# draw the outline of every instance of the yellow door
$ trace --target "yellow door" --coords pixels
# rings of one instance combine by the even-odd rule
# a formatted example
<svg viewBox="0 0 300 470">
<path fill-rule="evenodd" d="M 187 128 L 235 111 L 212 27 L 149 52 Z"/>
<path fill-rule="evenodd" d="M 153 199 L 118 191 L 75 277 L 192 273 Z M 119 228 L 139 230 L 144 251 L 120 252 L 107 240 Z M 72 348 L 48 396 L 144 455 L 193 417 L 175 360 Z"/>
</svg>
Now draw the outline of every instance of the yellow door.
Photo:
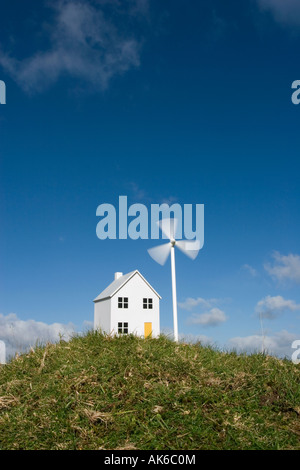
<svg viewBox="0 0 300 470">
<path fill-rule="evenodd" d="M 145 322 L 144 325 L 144 335 L 145 339 L 147 337 L 151 337 L 152 335 L 152 322 Z"/>
</svg>

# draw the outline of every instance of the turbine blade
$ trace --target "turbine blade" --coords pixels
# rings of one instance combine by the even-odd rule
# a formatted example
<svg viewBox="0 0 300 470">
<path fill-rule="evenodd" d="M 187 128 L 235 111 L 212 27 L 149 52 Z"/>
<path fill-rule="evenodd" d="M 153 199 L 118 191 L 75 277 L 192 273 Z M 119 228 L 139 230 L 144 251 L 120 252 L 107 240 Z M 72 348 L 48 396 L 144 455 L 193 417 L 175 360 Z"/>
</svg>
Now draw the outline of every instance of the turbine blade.
<svg viewBox="0 0 300 470">
<path fill-rule="evenodd" d="M 166 218 L 157 222 L 162 231 L 166 236 L 166 237 L 170 239 L 170 240 L 175 238 L 176 234 L 177 227 L 178 223 L 178 220 L 174 218 Z"/>
<path fill-rule="evenodd" d="M 200 248 L 200 241 L 198 240 L 188 241 L 182 240 L 178 240 L 180 241 L 176 241 L 176 246 L 185 254 L 192 259 L 196 258 L 199 252 Z"/>
<path fill-rule="evenodd" d="M 171 249 L 171 243 L 167 243 L 153 248 L 148 249 L 148 252 L 151 257 L 158 263 L 162 265 L 164 265 L 170 253 Z"/>
</svg>

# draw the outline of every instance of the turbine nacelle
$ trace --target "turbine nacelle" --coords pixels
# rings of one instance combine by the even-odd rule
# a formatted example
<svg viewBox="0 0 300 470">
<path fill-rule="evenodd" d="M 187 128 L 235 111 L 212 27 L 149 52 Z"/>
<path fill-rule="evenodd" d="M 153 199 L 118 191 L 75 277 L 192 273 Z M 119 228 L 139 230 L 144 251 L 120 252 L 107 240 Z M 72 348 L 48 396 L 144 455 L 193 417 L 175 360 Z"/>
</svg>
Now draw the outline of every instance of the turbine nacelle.
<svg viewBox="0 0 300 470">
<path fill-rule="evenodd" d="M 157 262 L 162 265 L 164 265 L 171 251 L 176 245 L 184 254 L 194 260 L 198 255 L 200 248 L 200 240 L 175 240 L 177 224 L 177 219 L 162 219 L 158 223 L 163 233 L 170 241 L 167 243 L 148 249 L 149 255 Z"/>
</svg>

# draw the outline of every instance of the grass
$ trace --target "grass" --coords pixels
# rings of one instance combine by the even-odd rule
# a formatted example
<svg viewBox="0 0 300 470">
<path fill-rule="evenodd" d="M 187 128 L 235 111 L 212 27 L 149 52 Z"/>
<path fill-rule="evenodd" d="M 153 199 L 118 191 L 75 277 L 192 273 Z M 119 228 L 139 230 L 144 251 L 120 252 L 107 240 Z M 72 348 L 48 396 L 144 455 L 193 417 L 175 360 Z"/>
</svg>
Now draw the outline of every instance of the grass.
<svg viewBox="0 0 300 470">
<path fill-rule="evenodd" d="M 0 450 L 12 449 L 37 450 L 74 449 L 181 450 L 220 449 L 300 449 L 300 367 L 287 360 L 281 360 L 261 354 L 239 355 L 234 352 L 226 353 L 196 344 L 175 343 L 163 336 L 156 339 L 144 339 L 133 336 L 110 337 L 96 332 L 90 332 L 82 336 L 76 336 L 70 342 L 61 341 L 56 344 L 49 344 L 17 357 L 0 369 Z"/>
</svg>

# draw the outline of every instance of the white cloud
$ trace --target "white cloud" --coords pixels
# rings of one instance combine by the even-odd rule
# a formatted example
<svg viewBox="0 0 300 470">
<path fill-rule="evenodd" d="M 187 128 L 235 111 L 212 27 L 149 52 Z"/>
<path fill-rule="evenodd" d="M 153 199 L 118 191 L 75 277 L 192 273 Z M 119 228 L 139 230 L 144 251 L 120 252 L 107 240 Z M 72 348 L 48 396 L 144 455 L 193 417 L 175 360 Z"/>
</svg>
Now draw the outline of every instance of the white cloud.
<svg viewBox="0 0 300 470">
<path fill-rule="evenodd" d="M 283 24 L 292 25 L 300 25 L 300 4 L 299 0 L 258 0 L 258 3 L 263 10 L 267 10 L 271 12 L 276 20 L 277 21 Z"/>
<path fill-rule="evenodd" d="M 194 308 L 200 309 L 205 311 L 201 313 L 194 313 L 187 319 L 187 323 L 192 324 L 198 324 L 204 326 L 215 326 L 226 321 L 227 317 L 223 311 L 215 306 L 221 302 L 224 302 L 224 299 L 215 299 L 217 298 L 206 299 L 199 297 L 197 298 L 187 297 L 184 302 L 179 302 L 178 305 L 181 309 L 191 312 Z"/>
<path fill-rule="evenodd" d="M 93 321 L 85 320 L 84 320 L 82 325 L 83 331 L 89 330 L 93 330 L 94 326 L 94 322 Z"/>
<path fill-rule="evenodd" d="M 20 320 L 16 314 L 11 313 L 7 315 L 0 314 L 0 340 L 4 341 L 6 345 L 6 351 L 7 357 L 14 356 L 16 352 L 21 353 L 38 344 L 44 344 L 48 342 L 55 342 L 60 339 L 60 335 L 65 340 L 69 340 L 74 333 L 74 326 L 70 323 L 66 325 L 58 323 L 48 324 L 32 320 Z"/>
<path fill-rule="evenodd" d="M 242 269 L 246 270 L 252 277 L 256 277 L 257 275 L 257 271 L 252 266 L 248 264 L 244 264 L 242 267 Z"/>
<path fill-rule="evenodd" d="M 217 308 L 213 308 L 209 311 L 201 314 L 192 314 L 192 316 L 188 319 L 189 323 L 198 324 L 204 326 L 216 326 L 221 323 L 225 322 L 227 319 L 226 315 L 225 315 L 224 311 L 221 310 Z"/>
<path fill-rule="evenodd" d="M 185 310 L 190 311 L 194 308 L 199 306 L 205 308 L 210 308 L 217 303 L 222 301 L 214 298 L 210 299 L 205 299 L 200 297 L 196 298 L 193 298 L 189 297 L 183 302 L 178 302 L 178 306 L 182 309 Z"/>
<path fill-rule="evenodd" d="M 132 198 L 140 201 L 144 201 L 149 198 L 148 197 L 146 191 L 139 186 L 136 182 L 132 181 L 128 183 L 127 186 L 130 191 L 132 195 Z"/>
<path fill-rule="evenodd" d="M 291 300 L 287 300 L 280 296 L 267 296 L 258 302 L 255 308 L 256 313 L 260 314 L 262 318 L 273 319 L 277 317 L 282 313 L 286 311 L 292 311 L 300 310 L 300 305 L 295 303 L 295 301 Z"/>
<path fill-rule="evenodd" d="M 206 308 L 208 308 L 211 306 L 211 302 L 202 298 L 198 297 L 199 298 L 193 298 L 189 297 L 183 302 L 178 302 L 178 306 L 182 309 L 185 310 L 190 311 L 194 308 L 200 305 Z"/>
<path fill-rule="evenodd" d="M 99 2 L 97 7 L 93 6 L 91 2 L 80 0 L 60 0 L 50 3 L 56 12 L 55 23 L 41 31 L 41 35 L 47 35 L 51 45 L 48 50 L 39 50 L 34 52 L 27 58 L 19 60 L 0 50 L 0 64 L 26 92 L 40 92 L 54 84 L 60 77 L 67 76 L 78 79 L 94 89 L 105 89 L 114 76 L 119 75 L 140 64 L 140 41 L 131 34 L 123 34 L 105 13 L 104 2 Z M 137 17 L 137 13 L 146 12 L 147 1 L 136 1 L 125 2 L 127 9 L 123 7 L 116 10 L 124 22 L 130 18 Z M 111 2 L 106 8 L 113 8 L 120 7 L 120 2 Z M 110 18 L 115 18 L 112 13 Z"/>
<path fill-rule="evenodd" d="M 272 256 L 275 261 L 272 267 L 268 262 L 264 266 L 265 269 L 274 280 L 283 281 L 288 280 L 296 282 L 296 283 L 300 283 L 300 256 L 293 254 L 286 255 L 282 255 L 278 252 L 274 252 Z"/>
<path fill-rule="evenodd" d="M 245 352 L 250 353 L 261 352 L 263 345 L 264 350 L 267 354 L 274 355 L 280 357 L 290 357 L 294 351 L 291 347 L 293 340 L 300 339 L 298 334 L 298 336 L 285 330 L 281 330 L 283 331 L 278 332 L 271 336 L 264 336 L 264 338 L 260 335 L 255 335 L 244 337 L 234 337 L 229 340 L 229 346 L 234 349 L 238 352 Z"/>
</svg>

